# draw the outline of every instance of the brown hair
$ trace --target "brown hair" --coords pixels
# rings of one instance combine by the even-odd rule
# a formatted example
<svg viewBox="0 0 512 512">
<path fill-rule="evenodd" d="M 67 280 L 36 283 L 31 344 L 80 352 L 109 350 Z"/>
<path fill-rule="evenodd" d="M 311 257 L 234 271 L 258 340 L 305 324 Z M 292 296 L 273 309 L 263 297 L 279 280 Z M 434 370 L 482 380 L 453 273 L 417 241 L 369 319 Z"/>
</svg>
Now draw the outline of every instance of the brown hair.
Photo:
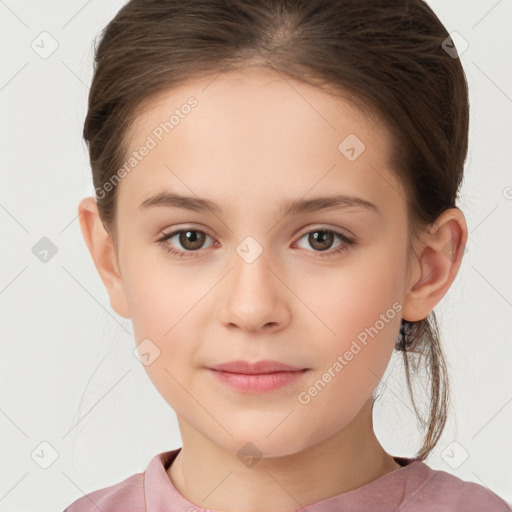
<svg viewBox="0 0 512 512">
<path fill-rule="evenodd" d="M 101 40 L 95 47 L 95 64 L 83 134 L 88 146 L 99 211 L 103 223 L 115 243 L 116 187 L 105 187 L 126 160 L 128 133 L 141 108 L 158 95 L 190 80 L 230 70 L 242 70 L 252 65 L 270 68 L 284 75 L 326 89 L 349 101 L 369 116 L 377 116 L 384 122 L 393 139 L 393 170 L 406 190 L 410 243 L 447 208 L 454 208 L 462 180 L 468 142 L 469 106 L 466 78 L 460 60 L 445 51 L 443 43 L 450 36 L 441 22 L 424 0 L 228 0 L 130 0 L 101 32 Z M 435 315 L 433 311 L 427 318 L 412 323 L 403 354 L 408 390 L 418 418 L 427 429 L 422 446 L 416 457 L 423 460 L 435 446 L 445 426 L 449 399 L 449 383 Z M 410 379 L 411 365 L 415 373 L 423 360 L 429 370 L 430 406 L 428 421 L 424 420 L 416 408 Z"/>
</svg>

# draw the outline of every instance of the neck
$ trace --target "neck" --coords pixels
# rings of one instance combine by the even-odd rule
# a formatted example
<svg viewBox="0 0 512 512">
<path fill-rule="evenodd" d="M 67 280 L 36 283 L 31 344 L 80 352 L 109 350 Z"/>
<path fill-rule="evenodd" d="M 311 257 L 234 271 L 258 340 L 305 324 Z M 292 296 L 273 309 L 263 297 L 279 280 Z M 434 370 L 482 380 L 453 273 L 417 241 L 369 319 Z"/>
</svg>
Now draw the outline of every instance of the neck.
<svg viewBox="0 0 512 512">
<path fill-rule="evenodd" d="M 241 463 L 236 453 L 227 451 L 201 434 L 182 419 L 178 419 L 183 441 L 183 447 L 167 472 L 176 489 L 189 501 L 204 508 L 228 512 L 254 512 L 264 510 L 268 512 L 279 512 L 294 511 L 327 498 L 356 489 L 401 467 L 384 450 L 374 434 L 372 420 L 372 403 L 370 399 L 347 426 L 333 436 L 296 453 L 278 457 L 264 457 L 248 468 Z"/>
</svg>

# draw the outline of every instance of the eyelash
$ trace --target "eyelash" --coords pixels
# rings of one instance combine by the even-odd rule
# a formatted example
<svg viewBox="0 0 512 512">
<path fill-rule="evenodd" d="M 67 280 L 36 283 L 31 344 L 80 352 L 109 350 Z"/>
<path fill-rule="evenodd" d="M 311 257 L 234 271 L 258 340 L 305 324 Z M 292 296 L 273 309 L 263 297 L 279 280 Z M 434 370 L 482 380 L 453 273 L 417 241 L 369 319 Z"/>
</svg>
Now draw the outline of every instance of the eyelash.
<svg viewBox="0 0 512 512">
<path fill-rule="evenodd" d="M 352 246 L 356 245 L 356 241 L 337 231 L 331 229 L 315 228 L 302 234 L 299 240 L 308 235 L 315 232 L 332 233 L 338 237 L 343 243 L 343 244 L 330 252 L 312 251 L 319 254 L 318 258 L 328 258 L 333 257 L 348 250 Z M 169 239 L 180 233 L 191 231 L 202 233 L 213 239 L 213 237 L 207 232 L 202 230 L 183 228 L 185 229 L 176 230 L 163 236 L 156 241 L 161 244 L 166 252 L 178 257 L 198 257 L 200 250 L 194 251 L 180 251 L 165 243 Z"/>
</svg>

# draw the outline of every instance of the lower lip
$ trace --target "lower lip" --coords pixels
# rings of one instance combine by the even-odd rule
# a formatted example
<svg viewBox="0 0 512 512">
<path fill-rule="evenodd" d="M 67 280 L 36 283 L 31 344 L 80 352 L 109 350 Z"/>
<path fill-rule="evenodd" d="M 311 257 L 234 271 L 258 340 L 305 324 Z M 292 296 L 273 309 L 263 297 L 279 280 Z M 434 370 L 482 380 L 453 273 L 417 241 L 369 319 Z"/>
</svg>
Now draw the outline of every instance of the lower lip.
<svg viewBox="0 0 512 512">
<path fill-rule="evenodd" d="M 308 370 L 306 369 L 298 371 L 287 371 L 264 374 L 246 374 L 234 373 L 209 369 L 211 373 L 213 373 L 217 379 L 226 384 L 239 390 L 258 393 L 276 390 L 293 383 L 301 378 Z"/>
</svg>

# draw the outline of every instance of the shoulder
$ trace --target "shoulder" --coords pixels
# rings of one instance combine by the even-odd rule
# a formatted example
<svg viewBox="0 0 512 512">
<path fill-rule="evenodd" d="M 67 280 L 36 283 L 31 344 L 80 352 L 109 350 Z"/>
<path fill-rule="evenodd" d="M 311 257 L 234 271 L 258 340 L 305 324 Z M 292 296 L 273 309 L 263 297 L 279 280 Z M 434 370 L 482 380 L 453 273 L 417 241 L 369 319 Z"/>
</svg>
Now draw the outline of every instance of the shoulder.
<svg viewBox="0 0 512 512">
<path fill-rule="evenodd" d="M 125 512 L 145 512 L 144 487 L 144 478 L 143 473 L 139 473 L 133 475 L 118 483 L 92 492 L 79 498 L 65 509 L 63 512 L 96 512 L 100 510 L 103 512 L 110 512 L 122 510 Z"/>
<path fill-rule="evenodd" d="M 168 508 L 174 504 L 177 496 L 165 470 L 182 448 L 172 450 L 159 453 L 153 456 L 144 471 L 132 475 L 116 484 L 103 488 L 82 496 L 66 508 L 63 512 L 146 512 L 147 508 L 152 507 L 151 510 L 161 510 L 163 504 Z"/>
<path fill-rule="evenodd" d="M 425 478 L 417 489 L 404 499 L 404 512 L 434 509 L 438 512 L 453 512 L 457 511 L 472 512 L 480 512 L 484 510 L 495 512 L 512 512 L 511 506 L 503 499 L 489 489 L 478 483 L 465 481 L 443 470 L 435 470 L 423 463 L 421 463 Z"/>
</svg>

